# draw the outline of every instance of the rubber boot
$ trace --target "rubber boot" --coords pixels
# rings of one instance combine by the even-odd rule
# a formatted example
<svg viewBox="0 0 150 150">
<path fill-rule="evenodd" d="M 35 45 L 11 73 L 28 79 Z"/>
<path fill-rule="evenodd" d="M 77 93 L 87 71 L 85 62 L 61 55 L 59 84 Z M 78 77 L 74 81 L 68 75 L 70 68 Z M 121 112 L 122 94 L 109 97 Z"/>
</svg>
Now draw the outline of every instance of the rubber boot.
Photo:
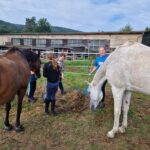
<svg viewBox="0 0 150 150">
<path fill-rule="evenodd" d="M 56 116 L 57 114 L 57 112 L 55 110 L 55 100 L 52 100 L 51 105 L 51 111 L 52 115 Z"/>
<path fill-rule="evenodd" d="M 45 102 L 45 113 L 49 114 L 50 113 L 49 110 L 49 103 L 51 102 Z"/>
</svg>

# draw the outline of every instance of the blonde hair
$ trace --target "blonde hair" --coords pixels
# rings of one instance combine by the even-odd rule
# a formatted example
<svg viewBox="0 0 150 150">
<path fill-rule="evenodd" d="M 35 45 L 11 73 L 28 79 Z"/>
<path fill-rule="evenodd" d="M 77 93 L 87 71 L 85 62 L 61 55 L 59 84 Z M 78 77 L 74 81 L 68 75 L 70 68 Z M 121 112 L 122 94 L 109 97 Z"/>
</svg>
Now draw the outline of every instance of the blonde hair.
<svg viewBox="0 0 150 150">
<path fill-rule="evenodd" d="M 52 63 L 53 69 L 57 70 L 58 69 L 58 65 L 56 60 L 54 59 L 54 55 L 52 54 L 48 54 L 47 56 L 48 60 Z"/>
</svg>

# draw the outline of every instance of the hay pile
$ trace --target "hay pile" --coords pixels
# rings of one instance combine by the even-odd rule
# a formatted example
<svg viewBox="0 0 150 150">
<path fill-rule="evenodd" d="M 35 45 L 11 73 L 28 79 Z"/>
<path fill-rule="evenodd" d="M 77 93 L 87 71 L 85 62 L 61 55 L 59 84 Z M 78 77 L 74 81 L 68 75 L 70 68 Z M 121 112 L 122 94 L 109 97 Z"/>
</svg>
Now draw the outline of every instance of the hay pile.
<svg viewBox="0 0 150 150">
<path fill-rule="evenodd" d="M 75 91 L 66 92 L 68 93 L 64 96 L 63 96 L 59 94 L 57 94 L 57 110 L 63 112 L 81 112 L 89 107 L 89 100 L 84 94 L 77 90 L 73 90 Z"/>
</svg>

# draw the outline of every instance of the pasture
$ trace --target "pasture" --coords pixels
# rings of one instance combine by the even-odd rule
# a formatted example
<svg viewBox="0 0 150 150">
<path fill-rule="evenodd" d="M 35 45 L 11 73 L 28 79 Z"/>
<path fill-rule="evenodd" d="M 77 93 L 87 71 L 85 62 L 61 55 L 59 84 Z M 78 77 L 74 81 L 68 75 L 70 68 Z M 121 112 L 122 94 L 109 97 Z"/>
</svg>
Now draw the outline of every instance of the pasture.
<svg viewBox="0 0 150 150">
<path fill-rule="evenodd" d="M 58 150 L 73 150 L 77 149 L 82 150 L 103 150 L 107 149 L 112 150 L 142 150 L 140 149 L 149 150 L 150 148 L 150 105 L 149 96 L 143 94 L 133 93 L 129 112 L 128 127 L 126 134 L 116 134 L 116 137 L 113 139 L 108 139 L 106 135 L 107 131 L 111 129 L 113 122 L 113 100 L 111 90 L 107 83 L 106 101 L 106 105 L 105 109 L 91 112 L 88 105 L 90 100 L 82 94 L 83 90 L 85 86 L 84 80 L 88 79 L 87 73 L 88 73 L 87 68 L 81 67 L 73 67 L 76 66 L 90 66 L 91 62 L 75 61 L 66 61 L 66 70 L 64 82 L 64 86 L 67 93 L 63 99 L 58 91 L 56 107 L 59 113 L 59 115 L 55 117 L 46 115 L 44 112 L 44 106 L 41 95 L 44 90 L 45 80 L 42 76 L 37 83 L 37 89 L 35 95 L 38 99 L 35 103 L 28 103 L 26 97 L 24 98 L 22 114 L 21 115 L 21 121 L 25 128 L 25 132 L 17 133 L 14 131 L 7 132 L 3 130 L 4 126 L 3 122 L 5 117 L 4 106 L 0 106 L 0 149 L 17 150 L 15 149 L 24 150 L 34 149 L 39 150 L 47 150 L 51 149 Z M 15 120 L 16 107 L 16 101 L 13 101 L 11 110 L 10 115 L 10 122 L 14 124 Z M 76 74 L 70 73 L 71 72 L 76 72 Z"/>
</svg>

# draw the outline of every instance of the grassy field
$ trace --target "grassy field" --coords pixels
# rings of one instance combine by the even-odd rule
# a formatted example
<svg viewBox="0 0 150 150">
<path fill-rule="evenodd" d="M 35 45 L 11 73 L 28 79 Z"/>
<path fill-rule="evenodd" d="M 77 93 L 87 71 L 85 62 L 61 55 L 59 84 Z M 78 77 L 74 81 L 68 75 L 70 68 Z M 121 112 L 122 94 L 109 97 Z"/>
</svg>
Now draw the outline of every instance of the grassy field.
<svg viewBox="0 0 150 150">
<path fill-rule="evenodd" d="M 115 139 L 109 139 L 106 137 L 107 131 L 111 129 L 113 124 L 113 100 L 110 87 L 111 86 L 107 85 L 106 101 L 106 105 L 105 109 L 92 112 L 89 110 L 88 106 L 82 111 L 69 111 L 67 103 L 73 99 L 74 99 L 73 91 L 78 91 L 76 92 L 82 93 L 85 86 L 84 80 L 88 79 L 87 72 L 88 74 L 88 70 L 81 71 L 79 67 L 79 70 L 74 70 L 80 74 L 65 73 L 64 85 L 67 92 L 65 99 L 61 105 L 65 106 L 66 112 L 57 105 L 57 110 L 59 111 L 59 115 L 55 117 L 46 115 L 44 112 L 44 105 L 41 96 L 44 90 L 44 87 L 46 82 L 44 78 L 39 79 L 37 85 L 37 89 L 35 95 L 38 99 L 37 102 L 32 104 L 27 102 L 27 98 L 25 96 L 21 118 L 21 123 L 25 126 L 25 131 L 21 133 L 17 133 L 14 131 L 7 132 L 3 130 L 4 126 L 3 122 L 4 122 L 5 115 L 4 106 L 1 106 L 0 113 L 0 149 L 17 150 L 28 150 L 32 149 L 39 150 L 106 150 L 104 149 L 113 150 L 150 150 L 150 103 L 149 99 L 150 97 L 142 94 L 134 93 L 133 92 L 132 99 L 129 113 L 129 117 L 128 121 L 129 125 L 126 134 L 117 134 Z M 13 125 L 15 121 L 16 111 L 16 101 L 13 101 L 12 106 L 10 117 L 10 121 Z M 66 62 L 66 68 L 69 72 L 73 71 L 68 69 L 68 66 L 81 65 L 85 65 L 89 66 L 88 62 Z M 57 104 L 63 100 L 58 91 L 57 100 Z M 84 100 L 88 105 L 89 101 L 88 98 L 84 99 L 84 97 L 79 97 L 80 102 Z M 72 95 L 69 97 L 70 93 Z"/>
</svg>

